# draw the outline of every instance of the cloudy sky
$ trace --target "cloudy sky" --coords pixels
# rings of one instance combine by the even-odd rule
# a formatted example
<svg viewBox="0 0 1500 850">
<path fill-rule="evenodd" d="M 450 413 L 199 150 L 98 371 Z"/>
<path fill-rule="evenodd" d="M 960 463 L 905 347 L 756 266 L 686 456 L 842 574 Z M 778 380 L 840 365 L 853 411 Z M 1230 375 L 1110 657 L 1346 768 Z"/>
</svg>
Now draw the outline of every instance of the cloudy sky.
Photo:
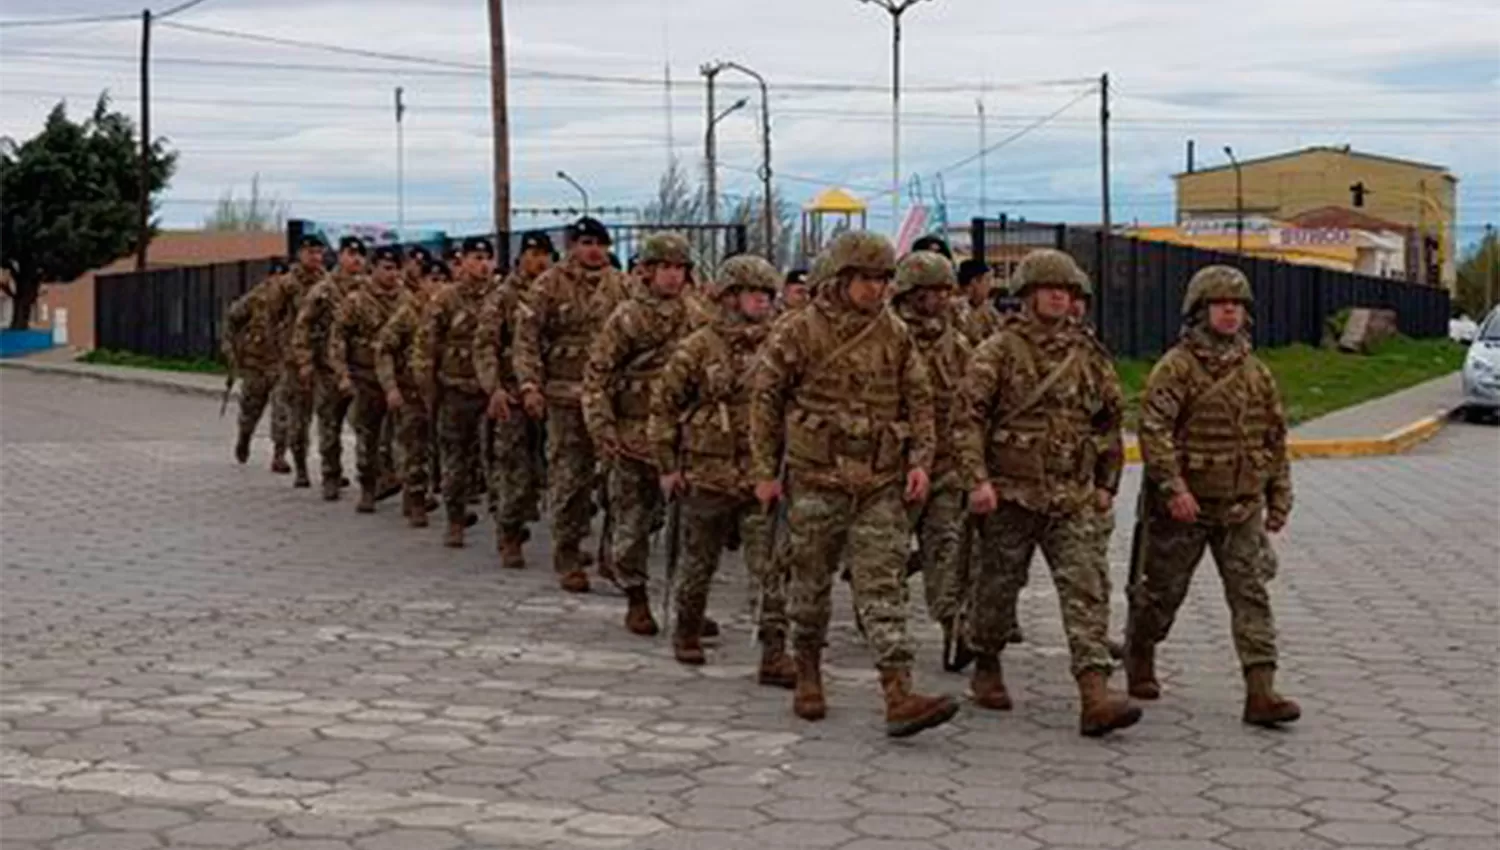
<svg viewBox="0 0 1500 850">
<path fill-rule="evenodd" d="M 942 191 L 953 219 L 1001 211 L 1035 220 L 1099 220 L 1098 75 L 1112 76 L 1114 217 L 1118 221 L 1163 222 L 1172 219 L 1172 173 L 1183 169 L 1185 140 L 1197 139 L 1200 165 L 1218 164 L 1226 143 L 1243 159 L 1305 145 L 1331 144 L 1445 164 L 1460 177 L 1460 241 L 1470 241 L 1486 221 L 1500 223 L 1500 5 L 1490 0 L 1269 0 L 1229 6 L 1197 0 L 1058 0 L 1017 4 L 991 0 L 928 0 L 905 16 L 903 174 L 927 195 Z M 245 192 L 254 174 L 299 217 L 366 222 L 396 220 L 393 87 L 404 86 L 406 103 L 406 219 L 409 226 L 473 231 L 490 219 L 487 19 L 484 0 L 207 0 L 153 29 L 153 129 L 181 152 L 180 168 L 161 209 L 167 226 L 195 226 L 225 190 Z M 638 206 L 648 200 L 670 155 L 700 174 L 704 117 L 702 62 L 735 59 L 770 80 L 774 167 L 781 189 L 799 202 L 826 185 L 844 184 L 872 201 L 872 226 L 889 227 L 890 143 L 889 104 L 890 19 L 879 8 L 852 0 L 507 0 L 516 205 L 545 207 L 577 203 L 574 191 L 554 175 L 563 168 L 588 187 L 594 204 Z M 0 135 L 28 138 L 60 98 L 81 115 L 102 89 L 136 115 L 139 21 L 0 28 Z M 721 188 L 731 198 L 755 192 L 759 147 L 755 93 L 727 74 L 720 77 L 720 109 L 749 94 L 752 105 L 720 123 Z M 138 15 L 142 0 L 3 0 L 0 19 L 9 22 L 75 16 Z M 413 57 L 399 61 L 229 37 L 207 29 Z M 979 99 L 987 113 L 988 178 L 979 180 Z"/>
</svg>

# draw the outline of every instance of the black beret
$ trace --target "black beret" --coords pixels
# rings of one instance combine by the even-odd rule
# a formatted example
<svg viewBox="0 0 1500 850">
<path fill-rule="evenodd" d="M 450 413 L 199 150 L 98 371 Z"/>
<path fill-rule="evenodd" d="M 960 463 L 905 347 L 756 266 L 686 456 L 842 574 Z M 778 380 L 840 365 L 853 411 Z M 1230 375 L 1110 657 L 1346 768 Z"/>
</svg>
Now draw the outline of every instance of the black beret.
<svg viewBox="0 0 1500 850">
<path fill-rule="evenodd" d="M 391 245 L 383 245 L 376 248 L 373 257 L 374 262 L 388 261 L 399 266 L 402 261 L 402 254 L 399 247 Z"/>
<path fill-rule="evenodd" d="M 299 249 L 313 247 L 321 249 L 326 248 L 326 244 L 322 236 L 315 234 L 307 234 L 302 236 L 299 242 Z"/>
<path fill-rule="evenodd" d="M 415 260 L 424 265 L 433 259 L 431 252 L 425 247 L 421 245 L 414 245 L 407 249 L 407 258 Z"/>
<path fill-rule="evenodd" d="M 587 237 L 591 237 L 604 244 L 611 244 L 612 240 L 608 230 L 599 220 L 585 215 L 569 226 L 569 240 L 576 240 Z"/>
<path fill-rule="evenodd" d="M 479 253 L 483 253 L 489 256 L 494 256 L 494 251 L 493 246 L 490 240 L 486 237 L 475 237 L 464 238 L 462 245 L 462 254 Z"/>
<path fill-rule="evenodd" d="M 806 283 L 807 270 L 799 268 L 788 271 L 785 277 L 785 283 L 788 285 L 801 285 Z"/>
<path fill-rule="evenodd" d="M 951 250 L 946 241 L 939 236 L 930 234 L 917 238 L 912 245 L 911 251 L 932 251 L 938 253 L 951 260 L 952 256 Z"/>
<path fill-rule="evenodd" d="M 435 260 L 428 260 L 423 267 L 423 272 L 425 276 L 429 276 L 436 275 L 444 279 L 451 280 L 451 272 L 447 265 Z"/>
<path fill-rule="evenodd" d="M 979 278 L 990 271 L 989 266 L 982 260 L 972 258 L 962 261 L 959 265 L 957 272 L 957 278 L 960 285 L 966 285 L 974 280 Z"/>
<path fill-rule="evenodd" d="M 549 234 L 541 229 L 524 232 L 521 238 L 520 247 L 521 252 L 532 249 L 543 250 L 550 255 L 555 254 L 555 249 Z"/>
<path fill-rule="evenodd" d="M 345 236 L 340 239 L 339 244 L 339 252 L 343 252 L 347 250 L 353 250 L 363 256 L 366 252 L 366 247 L 364 241 L 356 236 Z"/>
</svg>

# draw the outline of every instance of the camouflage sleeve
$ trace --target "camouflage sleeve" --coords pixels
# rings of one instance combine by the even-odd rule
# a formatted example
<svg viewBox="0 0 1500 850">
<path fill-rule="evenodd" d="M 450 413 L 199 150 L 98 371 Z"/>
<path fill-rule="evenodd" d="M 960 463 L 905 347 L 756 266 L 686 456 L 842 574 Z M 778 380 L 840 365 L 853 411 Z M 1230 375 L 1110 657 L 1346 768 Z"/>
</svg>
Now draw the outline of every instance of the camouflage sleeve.
<svg viewBox="0 0 1500 850">
<path fill-rule="evenodd" d="M 1187 492 L 1187 485 L 1182 477 L 1175 444 L 1175 432 L 1179 416 L 1187 399 L 1189 383 L 1180 358 L 1173 349 L 1166 354 L 1152 369 L 1142 398 L 1139 431 L 1139 440 L 1147 481 L 1168 497 Z"/>
<path fill-rule="evenodd" d="M 328 362 L 336 382 L 341 384 L 351 378 L 348 363 L 349 337 L 353 331 L 357 309 L 358 295 L 344 298 L 335 310 L 328 332 Z"/>
<path fill-rule="evenodd" d="M 522 389 L 531 388 L 541 389 L 546 381 L 545 365 L 543 358 L 543 340 L 545 327 L 550 313 L 550 296 L 543 285 L 545 280 L 540 278 L 517 306 L 515 315 L 516 331 L 512 354 L 513 366 L 517 381 Z"/>
<path fill-rule="evenodd" d="M 291 342 L 293 359 L 299 369 L 311 368 L 313 361 L 313 344 L 314 326 L 317 320 L 316 314 L 320 306 L 322 289 L 315 287 L 304 300 L 295 320 Z"/>
<path fill-rule="evenodd" d="M 407 300 L 397 309 L 376 335 L 374 346 L 377 376 L 383 391 L 388 394 L 394 390 L 399 390 L 396 356 L 409 337 L 409 332 L 415 301 Z"/>
<path fill-rule="evenodd" d="M 437 350 L 443 334 L 445 314 L 445 298 L 435 296 L 425 304 L 416 325 L 411 348 L 410 367 L 414 378 L 420 388 L 426 393 L 436 387 Z"/>
<path fill-rule="evenodd" d="M 501 291 L 497 290 L 486 297 L 482 307 L 475 336 L 473 358 L 477 377 L 486 394 L 493 395 L 501 386 L 500 342 L 505 324 L 505 300 Z"/>
<path fill-rule="evenodd" d="M 784 442 L 784 422 L 787 392 L 798 378 L 803 367 L 801 335 L 796 332 L 797 322 L 789 319 L 774 330 L 764 346 L 753 378 L 749 421 L 752 477 L 756 482 L 774 480 L 778 475 Z"/>
<path fill-rule="evenodd" d="M 908 338 L 906 345 L 905 359 L 901 381 L 909 439 L 907 450 L 907 462 L 909 468 L 931 471 L 936 451 L 936 432 L 933 384 L 925 360 Z"/>
<path fill-rule="evenodd" d="M 232 303 L 225 316 L 224 329 L 221 340 L 221 350 L 225 358 L 232 366 L 235 361 L 239 338 L 248 322 L 250 316 L 252 300 L 256 297 L 256 291 L 252 290 L 241 296 Z"/>
<path fill-rule="evenodd" d="M 986 458 L 986 438 L 1004 368 L 1005 352 L 1001 336 L 993 336 L 975 349 L 963 379 L 957 402 L 955 445 L 961 470 L 969 486 L 977 487 L 990 479 Z"/>
<path fill-rule="evenodd" d="M 1269 418 L 1271 425 L 1267 434 L 1267 447 L 1271 453 L 1270 476 L 1266 489 L 1268 515 L 1283 521 L 1289 516 L 1293 506 L 1293 496 L 1287 442 L 1288 430 L 1286 418 L 1278 387 L 1270 371 L 1262 364 L 1258 364 L 1268 385 L 1270 404 Z"/>
<path fill-rule="evenodd" d="M 1113 494 L 1118 492 L 1124 464 L 1124 448 L 1122 431 L 1124 408 L 1123 391 L 1117 374 L 1109 361 L 1101 357 L 1097 360 L 1100 374 L 1102 403 L 1093 423 L 1099 444 L 1094 473 L 1094 486 Z"/>
<path fill-rule="evenodd" d="M 648 435 L 658 467 L 664 475 L 677 470 L 679 422 L 695 394 L 698 381 L 697 374 L 703 354 L 695 336 L 684 340 L 669 357 L 652 390 Z"/>
<path fill-rule="evenodd" d="M 591 438 L 601 446 L 608 447 L 618 443 L 613 405 L 613 389 L 616 372 L 629 352 L 633 312 L 628 305 L 615 309 L 592 344 L 584 371 L 582 390 L 582 410 L 586 428 Z"/>
</svg>

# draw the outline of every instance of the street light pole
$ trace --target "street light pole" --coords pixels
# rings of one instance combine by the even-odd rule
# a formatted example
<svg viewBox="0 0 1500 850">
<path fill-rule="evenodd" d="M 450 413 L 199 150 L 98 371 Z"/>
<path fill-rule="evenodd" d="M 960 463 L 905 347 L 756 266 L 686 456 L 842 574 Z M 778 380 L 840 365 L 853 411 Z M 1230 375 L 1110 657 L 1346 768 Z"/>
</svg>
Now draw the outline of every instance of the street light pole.
<svg viewBox="0 0 1500 850">
<path fill-rule="evenodd" d="M 1235 173 L 1236 199 L 1236 253 L 1243 255 L 1244 249 L 1244 216 L 1242 170 L 1239 162 L 1236 158 L 1231 147 L 1226 145 L 1223 150 L 1230 160 Z"/>
<path fill-rule="evenodd" d="M 560 179 L 570 184 L 581 195 L 583 207 L 582 215 L 587 216 L 589 213 L 589 195 L 583 186 L 563 170 L 558 170 L 556 176 Z"/>
<path fill-rule="evenodd" d="M 721 67 L 736 70 L 754 79 L 759 86 L 761 102 L 762 144 L 762 163 L 758 171 L 763 185 L 763 219 L 765 255 L 767 260 L 775 264 L 774 225 L 774 212 L 773 208 L 769 106 L 768 87 L 765 78 L 755 71 L 736 62 L 723 62 Z"/>
<path fill-rule="evenodd" d="M 715 116 L 710 108 L 710 118 L 705 134 L 705 149 L 707 181 L 706 198 L 708 213 L 708 223 L 713 224 L 717 223 L 717 168 L 716 145 L 716 125 L 730 114 L 748 105 L 748 98 L 741 98 L 732 105 Z M 710 263 L 717 264 L 717 240 L 713 240 Z M 711 94 L 709 102 L 711 108 L 713 102 Z M 713 85 L 710 81 L 710 93 Z"/>
<path fill-rule="evenodd" d="M 403 119 L 405 108 L 403 100 L 404 89 L 398 85 L 394 90 L 395 98 L 395 111 L 397 146 L 397 223 L 396 240 L 398 244 L 404 242 L 404 142 Z"/>
<path fill-rule="evenodd" d="M 901 23 L 904 12 L 923 0 L 861 0 L 861 2 L 879 6 L 890 14 L 892 21 L 892 177 L 891 185 L 892 201 L 892 233 L 900 229 L 900 195 L 901 189 L 900 146 L 901 134 L 900 89 Z"/>
<path fill-rule="evenodd" d="M 986 117 L 983 99 L 979 97 L 976 101 L 976 105 L 979 123 L 979 216 L 984 218 L 987 205 L 986 189 L 987 175 L 986 150 L 987 146 Z"/>
</svg>

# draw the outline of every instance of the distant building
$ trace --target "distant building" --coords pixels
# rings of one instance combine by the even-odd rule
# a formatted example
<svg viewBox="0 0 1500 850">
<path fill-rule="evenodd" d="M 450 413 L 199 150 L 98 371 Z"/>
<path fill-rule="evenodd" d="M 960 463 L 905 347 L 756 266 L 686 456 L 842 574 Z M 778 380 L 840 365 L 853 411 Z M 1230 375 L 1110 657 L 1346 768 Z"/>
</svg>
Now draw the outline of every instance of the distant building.
<svg viewBox="0 0 1500 850">
<path fill-rule="evenodd" d="M 1169 243 L 1222 252 L 1235 252 L 1242 241 L 1244 255 L 1293 263 L 1318 266 L 1375 277 L 1408 280 L 1417 273 L 1408 250 L 1413 234 L 1410 228 L 1339 207 L 1323 207 L 1282 222 L 1262 215 L 1246 215 L 1242 240 L 1234 219 L 1190 219 L 1178 226 L 1151 226 L 1128 229 L 1127 234 L 1139 239 Z"/>
<path fill-rule="evenodd" d="M 1359 152 L 1345 146 L 1308 148 L 1240 162 L 1247 252 L 1251 245 L 1251 234 L 1264 234 L 1265 244 L 1273 238 L 1269 233 L 1279 226 L 1283 237 L 1304 243 L 1279 246 L 1317 248 L 1320 240 L 1336 241 L 1334 231 L 1349 231 L 1345 246 L 1356 254 L 1349 270 L 1360 268 L 1359 252 L 1364 250 L 1366 267 L 1386 269 L 1392 253 L 1387 244 L 1390 234 L 1398 234 L 1403 242 L 1399 259 L 1407 279 L 1452 287 L 1456 279 L 1454 228 L 1456 213 L 1456 177 L 1443 166 Z M 1231 164 L 1176 174 L 1177 230 L 1199 236 L 1228 232 L 1232 251 L 1237 210 L 1236 171 Z M 1321 222 L 1333 221 L 1337 214 L 1348 214 L 1357 227 L 1305 223 L 1302 217 L 1317 213 Z M 1287 225 L 1323 234 L 1285 233 Z M 1355 231 L 1371 237 L 1355 237 Z"/>
</svg>

